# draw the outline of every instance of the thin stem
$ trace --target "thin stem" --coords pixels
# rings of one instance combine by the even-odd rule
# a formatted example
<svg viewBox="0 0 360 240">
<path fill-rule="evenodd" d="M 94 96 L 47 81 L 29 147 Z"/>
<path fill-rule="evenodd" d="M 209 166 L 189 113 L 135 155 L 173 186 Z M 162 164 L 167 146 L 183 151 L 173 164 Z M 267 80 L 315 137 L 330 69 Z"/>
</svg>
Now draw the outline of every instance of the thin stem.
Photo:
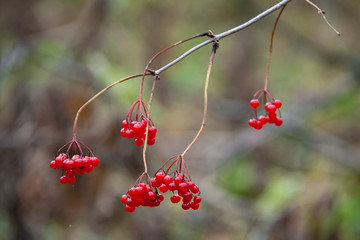
<svg viewBox="0 0 360 240">
<path fill-rule="evenodd" d="M 144 140 L 143 155 L 144 169 L 146 170 L 144 170 L 147 174 L 147 168 L 146 155 L 147 143 L 148 137 L 148 133 L 150 122 L 150 114 L 152 103 L 153 96 L 155 88 L 156 82 L 158 79 L 157 75 L 156 77 L 155 75 L 152 88 L 149 101 L 149 105 L 147 113 L 148 124 L 146 126 L 146 135 Z"/>
<path fill-rule="evenodd" d="M 205 81 L 204 94 L 204 105 L 203 118 L 201 126 L 195 137 L 180 156 L 182 159 L 184 156 L 198 139 L 205 126 L 206 122 L 207 113 L 208 101 L 208 88 L 210 75 L 217 47 L 218 47 L 218 43 L 216 42 L 215 41 L 213 48 L 210 58 L 207 72 Z"/>
<path fill-rule="evenodd" d="M 286 6 L 285 4 L 281 9 L 274 24 L 273 30 L 272 31 L 270 45 L 269 52 L 269 56 L 267 70 L 265 78 L 265 83 L 264 88 L 265 92 L 267 90 L 268 80 L 268 79 L 270 68 L 272 56 L 273 42 L 276 28 L 281 15 Z"/>
<path fill-rule="evenodd" d="M 119 80 L 111 84 L 100 91 L 96 94 L 84 104 L 81 106 L 77 112 L 74 122 L 73 129 L 73 139 L 76 139 L 76 129 L 79 116 L 83 109 L 94 100 L 108 90 L 114 86 L 127 80 L 138 77 L 143 76 L 143 74 L 137 74 Z M 146 75 L 152 75 L 152 73 L 146 73 Z"/>
<path fill-rule="evenodd" d="M 215 41 L 219 40 L 237 32 L 238 32 L 250 26 L 283 6 L 292 1 L 293 0 L 283 0 L 277 4 L 261 13 L 250 20 L 238 26 L 219 34 L 215 35 L 213 35 L 213 38 L 205 41 L 199 44 L 187 51 L 176 59 L 161 68 L 157 70 L 155 70 L 155 75 L 158 75 L 175 64 L 179 62 L 189 55 L 201 48 Z"/>
<path fill-rule="evenodd" d="M 325 11 L 321 9 L 315 4 L 309 0 L 305 0 L 306 2 L 315 8 L 318 12 L 318 14 L 321 14 L 327 25 L 339 36 L 340 36 L 340 33 L 330 24 L 325 16 Z"/>
</svg>

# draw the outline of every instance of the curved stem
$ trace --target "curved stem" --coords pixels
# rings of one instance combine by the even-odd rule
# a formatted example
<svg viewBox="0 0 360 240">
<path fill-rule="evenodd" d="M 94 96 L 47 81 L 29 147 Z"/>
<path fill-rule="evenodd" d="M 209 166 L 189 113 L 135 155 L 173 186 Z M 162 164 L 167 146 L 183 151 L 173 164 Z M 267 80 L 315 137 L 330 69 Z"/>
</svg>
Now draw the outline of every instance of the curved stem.
<svg viewBox="0 0 360 240">
<path fill-rule="evenodd" d="M 265 92 L 267 89 L 268 79 L 270 68 L 272 55 L 273 43 L 275 32 L 278 22 L 282 13 L 286 6 L 286 3 L 281 9 L 278 15 L 276 20 L 272 31 L 270 44 L 269 55 L 267 70 L 265 78 L 265 83 L 264 88 Z"/>
<path fill-rule="evenodd" d="M 146 126 L 146 135 L 144 141 L 143 154 L 144 170 L 147 174 L 147 168 L 146 155 L 147 143 L 148 137 L 148 133 L 150 122 L 151 121 L 148 121 L 148 124 Z M 153 96 L 155 88 L 156 82 L 158 78 L 159 77 L 155 76 L 154 79 L 152 88 L 149 101 L 149 105 L 147 113 L 147 116 L 146 116 L 148 120 L 150 119 L 150 114 L 152 103 Z"/>
<path fill-rule="evenodd" d="M 138 77 L 143 76 L 143 74 L 137 74 L 119 80 L 113 83 L 106 87 L 96 94 L 84 104 L 80 107 L 76 114 L 73 126 L 73 138 L 76 139 L 76 129 L 79 116 L 82 110 L 89 104 L 98 97 L 111 88 L 116 85 L 130 79 Z M 153 73 L 146 73 L 146 75 L 150 75 Z"/>
<path fill-rule="evenodd" d="M 210 58 L 208 68 L 205 81 L 204 94 L 204 105 L 203 118 L 201 126 L 195 137 L 180 156 L 182 159 L 184 156 L 198 139 L 205 126 L 206 122 L 207 113 L 208 99 L 208 88 L 210 75 L 217 47 L 218 47 L 218 42 L 214 43 L 213 49 Z"/>
</svg>

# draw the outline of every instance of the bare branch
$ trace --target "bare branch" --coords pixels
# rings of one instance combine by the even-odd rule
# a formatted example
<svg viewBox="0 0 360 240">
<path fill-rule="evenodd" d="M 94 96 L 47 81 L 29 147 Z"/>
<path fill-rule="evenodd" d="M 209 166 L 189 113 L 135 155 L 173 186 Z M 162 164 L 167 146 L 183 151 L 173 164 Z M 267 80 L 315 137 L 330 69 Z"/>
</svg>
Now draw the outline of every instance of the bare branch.
<svg viewBox="0 0 360 240">
<path fill-rule="evenodd" d="M 240 31 L 246 28 L 260 20 L 268 15 L 273 12 L 277 10 L 288 3 L 292 1 L 293 0 L 284 0 L 256 16 L 250 20 L 238 26 L 219 34 L 215 35 L 214 35 L 212 39 L 209 39 L 197 45 L 186 52 L 179 57 L 168 64 L 159 69 L 155 71 L 155 74 L 158 75 L 165 70 L 169 68 L 175 64 L 179 62 L 192 53 L 205 46 L 215 41 L 217 41 L 228 36 Z"/>
</svg>

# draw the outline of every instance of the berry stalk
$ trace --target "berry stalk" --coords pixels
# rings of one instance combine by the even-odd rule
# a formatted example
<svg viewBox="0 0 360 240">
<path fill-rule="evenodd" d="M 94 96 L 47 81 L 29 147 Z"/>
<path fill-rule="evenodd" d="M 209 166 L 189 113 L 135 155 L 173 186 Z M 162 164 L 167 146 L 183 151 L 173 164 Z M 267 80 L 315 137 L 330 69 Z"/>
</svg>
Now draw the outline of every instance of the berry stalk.
<svg viewBox="0 0 360 240">
<path fill-rule="evenodd" d="M 137 74 L 119 80 L 109 85 L 100 91 L 91 98 L 84 104 L 80 107 L 76 114 L 73 126 L 73 139 L 76 139 L 76 129 L 79 116 L 83 109 L 88 105 L 94 100 L 108 90 L 114 86 L 118 84 L 133 78 L 144 76 L 144 74 Z M 152 75 L 152 73 L 150 72 L 146 73 L 145 71 L 145 75 Z"/>
<path fill-rule="evenodd" d="M 265 78 L 264 90 L 267 91 L 268 79 L 270 68 L 272 56 L 273 43 L 275 32 L 277 25 L 278 22 L 282 13 L 286 6 L 286 5 L 287 4 L 283 5 L 278 15 L 273 28 L 271 37 L 269 53 L 269 58 L 268 62 L 267 71 Z"/>
<path fill-rule="evenodd" d="M 198 139 L 204 128 L 206 123 L 207 112 L 208 102 L 208 88 L 210 75 L 212 68 L 216 51 L 218 47 L 218 43 L 215 39 L 215 41 L 213 45 L 212 52 L 210 58 L 207 72 L 205 81 L 204 94 L 204 105 L 203 118 L 201 126 L 195 137 L 180 156 L 182 159 L 184 156 Z"/>
</svg>

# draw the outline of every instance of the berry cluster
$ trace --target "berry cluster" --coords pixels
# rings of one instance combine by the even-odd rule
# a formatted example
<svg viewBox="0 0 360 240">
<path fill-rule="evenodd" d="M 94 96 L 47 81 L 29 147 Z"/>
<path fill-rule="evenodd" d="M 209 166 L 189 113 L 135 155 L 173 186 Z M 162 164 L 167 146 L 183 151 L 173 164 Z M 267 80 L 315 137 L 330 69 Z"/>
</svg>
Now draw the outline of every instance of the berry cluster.
<svg viewBox="0 0 360 240">
<path fill-rule="evenodd" d="M 158 194 L 156 189 L 154 192 L 153 189 L 150 184 L 146 184 L 142 182 L 132 187 L 128 190 L 127 194 L 122 195 L 121 200 L 122 203 L 126 204 L 125 209 L 127 212 L 131 212 L 135 211 L 135 208 L 141 206 L 147 207 L 151 207 L 151 208 L 159 206 L 162 201 L 164 200 L 164 196 L 162 194 Z"/>
<path fill-rule="evenodd" d="M 200 196 L 194 194 L 199 194 L 199 187 L 192 182 L 191 180 L 181 173 L 175 173 L 174 178 L 167 174 L 163 172 L 158 172 L 155 177 L 151 178 L 151 184 L 156 187 L 159 187 L 159 190 L 164 193 L 169 190 L 173 192 L 173 194 L 170 198 L 171 202 L 175 204 L 181 201 L 182 197 L 182 207 L 185 211 L 191 208 L 195 210 L 199 209 L 199 204 L 202 200 Z"/>
<path fill-rule="evenodd" d="M 58 152 L 58 154 L 55 159 L 50 162 L 50 167 L 53 169 L 57 169 L 61 168 L 65 175 L 60 177 L 60 183 L 63 184 L 69 183 L 72 184 L 76 181 L 75 174 L 81 175 L 85 173 L 89 173 L 93 171 L 93 168 L 99 165 L 99 159 L 95 156 L 93 152 L 83 144 L 75 140 L 72 140 L 61 148 Z M 89 156 L 84 156 L 82 151 L 81 146 L 85 147 L 89 151 Z M 75 145 L 77 153 L 70 157 L 69 153 Z M 66 153 L 61 153 L 61 150 L 68 146 Z"/>
<path fill-rule="evenodd" d="M 135 144 L 138 146 L 142 146 L 146 137 L 146 133 L 147 121 L 148 120 L 144 119 L 140 121 L 134 121 L 128 122 L 128 120 L 123 120 L 122 125 L 123 128 L 121 129 L 120 134 L 123 137 L 130 138 L 128 139 L 135 138 Z M 150 126 L 148 130 L 148 136 L 147 143 L 148 145 L 152 145 L 155 143 L 155 139 L 157 130 L 155 126 Z"/>
<path fill-rule="evenodd" d="M 145 119 L 144 114 L 147 116 L 148 109 L 142 100 L 138 100 L 133 103 L 128 112 L 127 117 L 122 123 L 122 128 L 119 134 L 123 137 L 131 139 L 131 138 L 135 138 L 135 144 L 138 146 L 142 146 L 146 138 L 146 130 L 148 126 L 147 145 L 151 145 L 155 144 L 155 139 L 157 130 L 152 121 L 150 117 Z M 131 117 L 133 113 L 135 106 L 137 109 L 135 116 L 134 122 Z"/>
<path fill-rule="evenodd" d="M 262 129 L 262 127 L 268 123 L 271 124 L 275 124 L 276 126 L 280 126 L 284 123 L 281 117 L 280 109 L 282 105 L 282 104 L 281 100 L 275 99 L 272 96 L 267 90 L 260 90 L 256 93 L 255 93 L 254 97 L 250 102 L 250 107 L 251 107 L 253 111 L 252 112 L 253 117 L 249 120 L 249 126 L 254 128 L 254 129 L 258 130 Z M 264 109 L 266 113 L 266 116 L 262 115 L 258 116 L 257 110 L 260 106 L 260 103 L 259 98 L 263 95 L 264 97 Z M 267 101 L 267 96 L 271 97 L 271 101 Z M 278 114 L 276 113 L 278 110 Z"/>
</svg>

